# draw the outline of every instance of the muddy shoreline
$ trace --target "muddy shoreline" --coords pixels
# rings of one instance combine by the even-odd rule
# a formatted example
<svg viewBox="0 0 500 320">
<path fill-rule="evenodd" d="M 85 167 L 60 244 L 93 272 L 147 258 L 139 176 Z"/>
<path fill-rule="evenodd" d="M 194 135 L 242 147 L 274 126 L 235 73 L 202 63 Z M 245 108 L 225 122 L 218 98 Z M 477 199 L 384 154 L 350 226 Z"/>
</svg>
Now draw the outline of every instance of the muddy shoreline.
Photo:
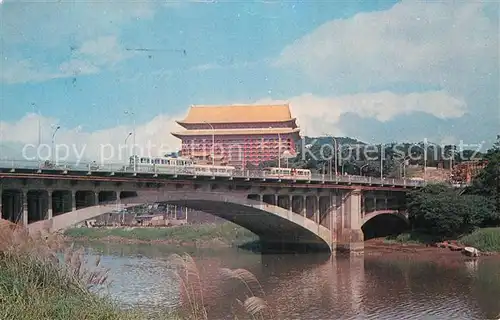
<svg viewBox="0 0 500 320">
<path fill-rule="evenodd" d="M 364 254 L 366 258 L 382 258 L 394 261 L 425 262 L 429 262 L 446 267 L 455 267 L 463 265 L 464 261 L 491 259 L 500 259 L 500 253 L 496 252 L 481 252 L 479 257 L 475 258 L 466 256 L 460 251 L 454 251 L 447 248 L 421 244 L 412 244 L 388 243 L 382 239 L 372 239 L 365 242 L 365 249 Z"/>
<path fill-rule="evenodd" d="M 364 255 L 368 257 L 383 257 L 408 260 L 432 260 L 438 262 L 448 262 L 454 260 L 472 259 L 464 255 L 459 251 L 453 251 L 448 248 L 419 244 L 388 243 L 382 238 L 365 241 Z M 92 242 L 122 244 L 141 244 L 164 245 L 181 247 L 200 248 L 228 248 L 238 245 L 219 238 L 208 240 L 189 241 L 185 240 L 171 239 L 144 240 L 114 236 L 108 236 L 100 238 L 76 237 L 64 236 L 66 242 Z M 480 257 L 485 258 L 500 258 L 500 253 L 494 252 L 492 253 L 482 252 Z"/>
</svg>

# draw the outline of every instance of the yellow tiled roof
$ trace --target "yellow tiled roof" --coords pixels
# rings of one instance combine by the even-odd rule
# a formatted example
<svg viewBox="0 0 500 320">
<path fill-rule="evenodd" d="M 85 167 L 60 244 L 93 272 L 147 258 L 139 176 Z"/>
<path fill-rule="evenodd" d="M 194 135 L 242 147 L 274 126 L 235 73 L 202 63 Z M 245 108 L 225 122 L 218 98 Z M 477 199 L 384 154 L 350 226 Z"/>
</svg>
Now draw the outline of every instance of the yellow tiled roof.
<svg viewBox="0 0 500 320">
<path fill-rule="evenodd" d="M 281 105 L 232 105 L 220 106 L 194 105 L 190 107 L 188 114 L 184 120 L 177 122 L 180 123 L 238 123 L 261 122 L 280 122 L 293 120 L 288 103 Z"/>
<path fill-rule="evenodd" d="M 267 129 L 242 129 L 220 130 L 187 130 L 179 132 L 172 132 L 172 135 L 177 136 L 175 137 L 188 136 L 201 135 L 210 136 L 214 135 L 218 136 L 223 135 L 258 135 L 267 134 L 271 135 L 284 134 L 299 133 L 301 129 L 297 128 L 293 129 L 287 128 L 271 128 Z"/>
</svg>

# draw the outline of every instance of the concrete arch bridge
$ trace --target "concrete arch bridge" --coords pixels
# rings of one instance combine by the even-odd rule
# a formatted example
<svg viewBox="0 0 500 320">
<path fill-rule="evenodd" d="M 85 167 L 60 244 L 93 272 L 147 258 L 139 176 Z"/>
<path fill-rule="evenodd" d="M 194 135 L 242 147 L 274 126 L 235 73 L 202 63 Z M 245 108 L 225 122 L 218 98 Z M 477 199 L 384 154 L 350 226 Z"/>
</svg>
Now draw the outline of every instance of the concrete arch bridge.
<svg viewBox="0 0 500 320">
<path fill-rule="evenodd" d="M 404 192 L 380 191 L 368 191 L 353 187 L 342 189 L 330 189 L 272 188 L 266 187 L 235 189 L 227 186 L 211 184 L 213 185 L 169 185 L 158 188 L 147 188 L 147 190 L 127 191 L 123 186 L 112 191 L 87 191 L 83 189 L 73 192 L 74 204 L 77 198 L 83 199 L 84 203 L 79 206 L 73 205 L 71 211 L 48 217 L 48 219 L 30 223 L 28 227 L 31 233 L 39 230 L 58 231 L 111 211 L 119 206 L 127 208 L 143 204 L 160 202 L 194 209 L 212 214 L 237 224 L 251 231 L 260 237 L 264 249 L 301 251 L 322 250 L 333 252 L 337 250 L 360 253 L 364 250 L 364 237 L 362 229 L 363 224 L 380 215 L 400 215 L 401 211 L 387 208 L 401 208 L 404 203 Z"/>
</svg>

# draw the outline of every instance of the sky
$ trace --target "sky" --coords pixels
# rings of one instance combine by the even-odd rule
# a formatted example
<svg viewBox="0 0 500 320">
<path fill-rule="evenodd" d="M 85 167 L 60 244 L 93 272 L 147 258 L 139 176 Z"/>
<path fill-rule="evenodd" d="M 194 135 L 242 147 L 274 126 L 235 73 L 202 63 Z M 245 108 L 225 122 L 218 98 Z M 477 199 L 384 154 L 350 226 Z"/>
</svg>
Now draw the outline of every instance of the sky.
<svg viewBox="0 0 500 320">
<path fill-rule="evenodd" d="M 289 103 L 303 135 L 316 136 L 325 135 L 348 136 L 370 143 L 426 140 L 441 144 L 454 143 L 489 146 L 500 132 L 499 4 L 491 1 L 286 1 L 219 2 L 215 1 L 179 2 L 145 0 L 137 1 L 34 1 L 2 0 L 0 4 L 0 157 L 22 157 L 27 145 L 52 144 L 52 133 L 59 126 L 53 143 L 70 146 L 71 155 L 81 153 L 88 159 L 126 157 L 119 152 L 103 155 L 102 144 L 123 145 L 133 128 L 137 145 L 150 145 L 150 152 L 161 153 L 178 149 L 180 141 L 169 133 L 180 129 L 174 120 L 184 119 L 190 104 L 234 104 Z"/>
</svg>

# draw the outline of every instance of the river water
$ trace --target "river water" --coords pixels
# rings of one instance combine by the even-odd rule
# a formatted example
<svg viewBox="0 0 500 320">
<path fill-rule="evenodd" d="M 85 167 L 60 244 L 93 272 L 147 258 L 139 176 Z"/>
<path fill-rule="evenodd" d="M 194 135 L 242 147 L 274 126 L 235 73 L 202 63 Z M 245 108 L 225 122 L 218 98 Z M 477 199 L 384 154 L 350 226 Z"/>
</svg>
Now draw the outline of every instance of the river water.
<svg viewBox="0 0 500 320">
<path fill-rule="evenodd" d="M 329 258 L 322 255 L 262 255 L 230 248 L 217 250 L 202 250 L 189 252 L 197 263 L 203 281 L 210 282 L 206 288 L 214 288 L 214 283 L 219 268 L 245 268 L 257 277 L 265 292 L 265 298 L 277 319 L 498 319 L 500 312 L 500 259 L 487 258 L 474 261 L 461 260 L 447 265 L 438 265 L 430 261 L 416 261 L 405 259 L 390 259 L 367 255 L 363 257 L 339 257 Z M 101 265 L 110 269 L 109 275 L 112 282 L 106 291 L 125 307 L 139 307 L 149 311 L 154 319 L 154 313 L 170 310 L 179 304 L 179 284 L 171 266 L 169 255 L 180 251 L 169 247 L 149 245 L 87 244 L 88 255 L 101 254 Z M 208 289 L 206 301 L 210 319 L 224 319 L 228 304 L 237 297 L 244 288 L 240 286 L 227 286 L 219 290 Z"/>
</svg>

